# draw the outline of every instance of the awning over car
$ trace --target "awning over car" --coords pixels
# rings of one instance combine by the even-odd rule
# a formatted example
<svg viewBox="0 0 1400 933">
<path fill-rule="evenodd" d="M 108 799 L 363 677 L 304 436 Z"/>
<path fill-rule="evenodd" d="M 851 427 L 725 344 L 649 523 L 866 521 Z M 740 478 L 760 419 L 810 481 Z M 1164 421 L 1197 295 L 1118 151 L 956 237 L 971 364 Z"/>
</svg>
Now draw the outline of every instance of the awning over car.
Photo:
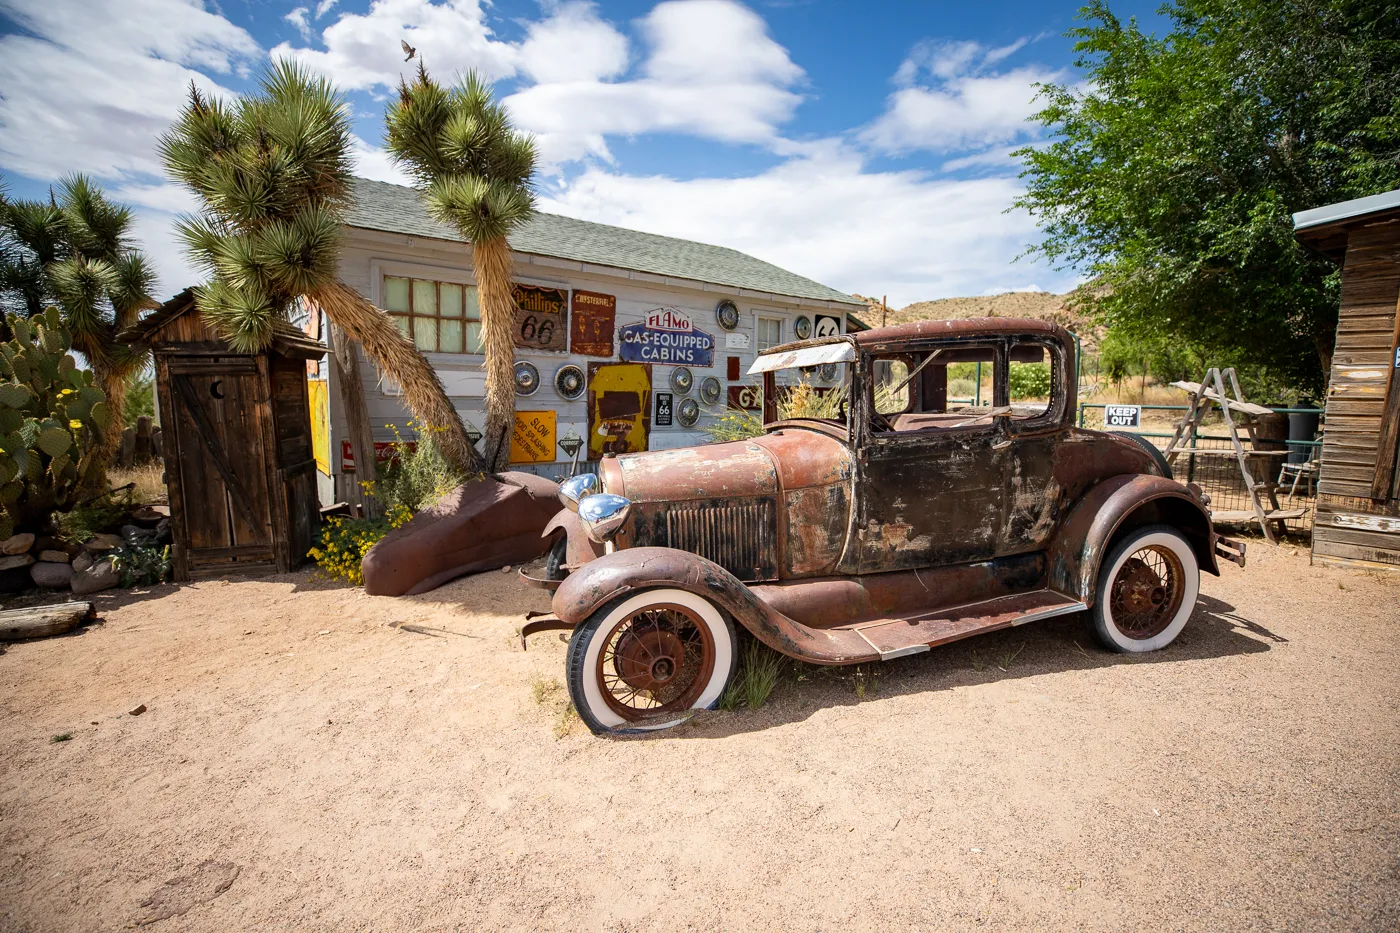
<svg viewBox="0 0 1400 933">
<path fill-rule="evenodd" d="M 802 347 L 759 355 L 749 369 L 747 374 L 752 375 L 790 368 L 816 366 L 827 363 L 847 363 L 856 360 L 856 351 L 853 344 L 844 341 Z"/>
</svg>

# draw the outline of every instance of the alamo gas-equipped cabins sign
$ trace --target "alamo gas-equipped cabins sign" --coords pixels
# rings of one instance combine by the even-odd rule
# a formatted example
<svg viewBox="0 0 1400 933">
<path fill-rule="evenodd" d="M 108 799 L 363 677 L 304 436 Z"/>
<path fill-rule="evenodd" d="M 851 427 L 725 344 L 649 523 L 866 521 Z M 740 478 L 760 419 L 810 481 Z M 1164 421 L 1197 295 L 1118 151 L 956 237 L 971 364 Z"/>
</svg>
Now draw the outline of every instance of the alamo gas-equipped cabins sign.
<svg viewBox="0 0 1400 933">
<path fill-rule="evenodd" d="M 704 368 L 712 365 L 715 340 L 712 335 L 694 328 L 693 322 L 687 314 L 675 308 L 658 308 L 648 313 L 644 322 L 627 325 L 619 329 L 620 357 L 622 361 L 684 365 Z"/>
</svg>

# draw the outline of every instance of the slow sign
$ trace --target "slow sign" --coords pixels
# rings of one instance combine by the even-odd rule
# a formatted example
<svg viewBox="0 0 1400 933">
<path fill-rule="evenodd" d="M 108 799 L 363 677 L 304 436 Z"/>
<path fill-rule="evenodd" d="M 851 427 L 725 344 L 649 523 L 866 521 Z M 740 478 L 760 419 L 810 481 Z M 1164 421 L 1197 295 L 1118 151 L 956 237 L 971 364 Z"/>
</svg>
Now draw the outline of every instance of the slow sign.
<svg viewBox="0 0 1400 933">
<path fill-rule="evenodd" d="M 568 295 L 567 290 L 518 284 L 512 284 L 512 293 L 516 307 L 514 323 L 514 346 L 536 350 L 562 351 L 567 349 Z"/>
<path fill-rule="evenodd" d="M 1105 410 L 1105 426 L 1109 428 L 1136 427 L 1141 427 L 1141 406 L 1121 405 L 1106 405 Z"/>
<path fill-rule="evenodd" d="M 537 411 L 517 411 L 511 442 L 510 462 L 515 463 L 546 463 L 555 461 L 555 442 L 557 415 L 553 410 Z"/>
</svg>

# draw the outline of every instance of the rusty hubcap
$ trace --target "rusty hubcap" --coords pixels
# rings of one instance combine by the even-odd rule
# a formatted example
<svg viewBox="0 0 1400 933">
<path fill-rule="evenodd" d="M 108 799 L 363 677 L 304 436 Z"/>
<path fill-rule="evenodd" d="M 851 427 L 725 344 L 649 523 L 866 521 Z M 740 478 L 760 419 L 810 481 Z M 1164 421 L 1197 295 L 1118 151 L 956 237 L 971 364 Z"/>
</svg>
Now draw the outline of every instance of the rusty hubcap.
<svg viewBox="0 0 1400 933">
<path fill-rule="evenodd" d="M 1120 567 L 1111 586 L 1110 605 L 1114 626 L 1127 637 L 1138 640 L 1152 638 L 1166 629 L 1180 609 L 1183 597 L 1184 570 L 1178 557 L 1168 548 L 1151 544 L 1134 552 Z"/>
<path fill-rule="evenodd" d="M 667 604 L 644 609 L 620 621 L 608 633 L 598 661 L 597 677 L 604 699 L 613 711 L 630 720 L 690 708 L 700 696 L 713 673 L 715 648 L 708 628 L 689 608 Z"/>
</svg>

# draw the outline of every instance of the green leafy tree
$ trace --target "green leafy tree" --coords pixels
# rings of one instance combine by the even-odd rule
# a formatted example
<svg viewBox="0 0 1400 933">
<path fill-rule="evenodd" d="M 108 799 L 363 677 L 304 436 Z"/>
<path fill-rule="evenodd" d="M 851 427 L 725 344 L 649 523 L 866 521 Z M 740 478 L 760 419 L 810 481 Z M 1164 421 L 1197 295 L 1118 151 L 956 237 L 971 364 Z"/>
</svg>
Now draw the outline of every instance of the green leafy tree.
<svg viewBox="0 0 1400 933">
<path fill-rule="evenodd" d="M 192 86 L 189 101 L 172 130 L 158 142 L 168 173 L 189 187 L 204 203 L 201 215 L 181 219 L 177 227 L 193 260 L 209 274 L 210 280 L 195 290 L 198 309 L 238 351 L 256 351 L 268 345 L 276 328 L 289 326 L 287 317 L 299 297 L 312 299 L 402 389 L 403 398 L 419 422 L 435 429 L 434 441 L 450 464 L 463 473 L 481 472 L 481 462 L 432 365 L 386 314 L 338 279 L 342 224 L 350 183 L 348 106 L 329 82 L 314 77 L 294 63 L 279 60 L 261 78 L 259 90 L 229 103 L 207 97 Z"/>
<path fill-rule="evenodd" d="M 1096 287 L 1083 299 L 1105 322 L 1142 338 L 1186 341 L 1214 364 L 1259 366 L 1303 389 L 1321 390 L 1330 367 L 1339 298 L 1338 276 L 1332 264 L 1305 252 L 1293 241 L 1291 213 L 1400 186 L 1400 24 L 1391 4 L 1358 0 L 1176 0 L 1162 8 L 1172 27 L 1165 37 L 1144 34 L 1135 21 L 1122 22 L 1099 0 L 1080 11 L 1086 25 L 1071 31 L 1083 76 L 1073 84 L 1041 86 L 1045 107 L 1036 117 L 1055 137 L 1050 147 L 1021 149 L 1028 191 L 1018 203 L 1039 219 L 1045 238 L 1032 251 L 1090 274 Z"/>
<path fill-rule="evenodd" d="M 124 401 L 128 382 L 146 366 L 150 354 L 117 340 L 119 332 L 136 321 L 142 311 L 153 308 L 154 273 L 142 253 L 134 247 L 130 234 L 132 215 L 130 208 L 109 201 L 99 187 L 80 174 L 62 179 L 47 201 L 0 198 L 0 303 L 6 312 L 35 318 L 51 305 L 59 308 L 73 348 L 85 357 L 98 385 L 107 397 L 112 428 L 103 434 L 103 446 L 108 457 L 115 448 L 126 421 Z"/>
<path fill-rule="evenodd" d="M 503 107 L 494 99 L 489 85 L 472 72 L 450 90 L 433 81 L 421 63 L 413 83 L 402 82 L 398 98 L 386 111 L 387 145 L 394 158 L 414 176 L 431 216 L 456 228 L 472 246 L 472 263 L 479 287 L 486 361 L 486 460 L 492 469 L 503 469 L 508 461 L 515 403 L 513 326 L 515 306 L 511 286 L 511 256 L 507 236 L 535 214 L 532 180 L 537 155 L 532 136 L 514 131 Z"/>
</svg>

